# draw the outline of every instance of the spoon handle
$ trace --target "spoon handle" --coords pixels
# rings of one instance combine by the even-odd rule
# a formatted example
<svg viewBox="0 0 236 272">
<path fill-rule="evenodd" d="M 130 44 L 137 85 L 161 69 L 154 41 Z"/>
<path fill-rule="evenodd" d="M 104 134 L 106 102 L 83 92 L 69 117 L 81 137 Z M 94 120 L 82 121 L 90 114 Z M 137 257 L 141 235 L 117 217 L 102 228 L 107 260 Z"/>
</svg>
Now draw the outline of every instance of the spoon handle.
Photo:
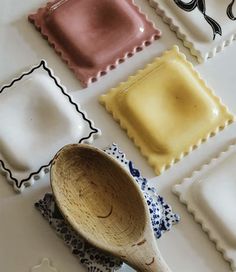
<svg viewBox="0 0 236 272">
<path fill-rule="evenodd" d="M 146 238 L 148 239 L 144 239 L 135 245 L 127 252 L 129 255 L 128 261 L 130 265 L 138 271 L 143 272 L 172 272 L 163 258 L 157 246 L 155 239 L 150 239 L 150 237 Z"/>
<path fill-rule="evenodd" d="M 155 256 L 153 258 L 153 264 L 149 265 L 149 269 L 145 270 L 148 272 L 171 272 L 171 271 L 166 262 L 162 256 L 159 250 L 156 245 L 155 254 Z"/>
</svg>

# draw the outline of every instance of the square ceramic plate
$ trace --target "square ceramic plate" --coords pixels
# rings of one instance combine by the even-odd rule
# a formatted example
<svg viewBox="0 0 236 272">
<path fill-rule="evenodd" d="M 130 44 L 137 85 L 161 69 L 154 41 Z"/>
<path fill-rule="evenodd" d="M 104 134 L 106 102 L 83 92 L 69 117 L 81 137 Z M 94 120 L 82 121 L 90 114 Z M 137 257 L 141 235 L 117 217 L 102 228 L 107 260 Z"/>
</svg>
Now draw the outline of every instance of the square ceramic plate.
<svg viewBox="0 0 236 272">
<path fill-rule="evenodd" d="M 209 164 L 205 165 L 198 171 L 194 172 L 190 178 L 186 178 L 182 183 L 173 187 L 173 191 L 179 196 L 181 202 L 187 205 L 188 211 L 192 213 L 196 221 L 200 223 L 204 231 L 208 233 L 210 239 L 215 242 L 217 248 L 223 255 L 226 260 L 230 262 L 233 271 L 236 271 L 236 189 L 236 144 L 232 144 L 226 151 L 221 153 L 218 157 L 213 159 Z"/>
<path fill-rule="evenodd" d="M 236 16 L 236 4 L 234 1 L 198 0 L 187 1 L 177 0 L 149 0 L 150 5 L 155 8 L 157 14 L 161 16 L 164 22 L 168 24 L 173 31 L 176 32 L 177 37 L 183 40 L 184 45 L 189 48 L 192 54 L 197 57 L 198 61 L 202 62 L 214 56 L 218 52 L 222 51 L 227 46 L 231 44 L 236 38 L 236 23 L 234 15 Z"/>
<path fill-rule="evenodd" d="M 91 143 L 96 135 L 101 134 L 98 129 L 94 127 L 93 122 L 86 117 L 86 113 L 80 110 L 79 105 L 73 102 L 72 98 L 47 66 L 44 60 L 39 65 L 34 67 L 29 71 L 24 73 L 9 84 L 3 86 L 0 90 L 0 118 L 1 122 L 0 139 L 0 165 L 6 174 L 8 179 L 14 186 L 17 191 L 21 191 L 26 186 L 30 185 L 47 171 L 51 160 L 57 151 L 66 144 L 81 142 L 87 142 Z"/>
<path fill-rule="evenodd" d="M 207 85 L 184 55 L 180 53 L 178 47 L 174 46 L 172 50 L 164 52 L 162 56 L 156 59 L 142 70 L 139 70 L 136 75 L 130 77 L 127 81 L 122 83 L 105 94 L 101 96 L 100 101 L 105 107 L 113 116 L 127 132 L 128 135 L 140 149 L 142 154 L 147 158 L 149 163 L 158 175 L 193 150 L 210 137 L 215 135 L 218 131 L 223 129 L 234 120 L 234 117 L 222 103 L 221 101 Z"/>
<path fill-rule="evenodd" d="M 152 24 L 134 3 L 133 0 L 79 0 L 58 0 L 49 2 L 35 13 L 30 15 L 29 19 L 53 47 L 63 60 L 68 64 L 69 68 L 73 71 L 84 87 L 95 81 L 101 76 L 105 75 L 109 70 L 113 69 L 120 63 L 160 37 L 160 31 Z"/>
</svg>

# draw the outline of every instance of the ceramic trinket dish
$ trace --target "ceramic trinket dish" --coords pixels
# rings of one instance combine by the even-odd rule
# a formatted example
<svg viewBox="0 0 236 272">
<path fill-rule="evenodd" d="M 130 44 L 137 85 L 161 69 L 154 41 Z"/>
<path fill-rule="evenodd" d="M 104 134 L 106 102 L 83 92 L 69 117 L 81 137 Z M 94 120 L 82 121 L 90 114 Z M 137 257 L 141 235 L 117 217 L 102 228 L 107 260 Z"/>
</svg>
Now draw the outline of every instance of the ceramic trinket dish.
<svg viewBox="0 0 236 272">
<path fill-rule="evenodd" d="M 158 175 L 202 143 L 232 122 L 234 118 L 220 100 L 206 84 L 184 55 L 180 53 L 178 47 L 175 46 L 172 50 L 166 51 L 163 55 L 138 73 L 100 97 L 101 104 L 105 106 L 106 110 L 111 113 L 114 119 L 119 122 L 120 126 L 127 131 L 128 136 L 133 140 Z"/>
<path fill-rule="evenodd" d="M 191 1 L 173 0 L 148 0 L 150 4 L 156 11 L 158 15 L 162 17 L 163 21 L 169 25 L 171 30 L 175 31 L 177 36 L 183 41 L 184 46 L 188 47 L 193 55 L 196 56 L 199 62 L 205 61 L 209 58 L 214 57 L 216 53 L 221 51 L 235 40 L 236 36 L 236 4 L 234 1 L 221 1 L 207 0 L 195 0 Z"/>
<path fill-rule="evenodd" d="M 39 9 L 36 13 L 30 15 L 29 19 L 41 33 L 74 73 L 84 87 L 90 83 L 95 81 L 100 77 L 106 74 L 109 70 L 113 69 L 120 63 L 160 37 L 160 31 L 154 27 L 152 23 L 148 21 L 146 17 L 133 2 L 133 0 L 112 0 L 112 4 L 110 0 L 58 0 L 49 3 L 44 7 Z"/>
<path fill-rule="evenodd" d="M 235 168 L 236 160 L 236 143 L 230 145 L 227 150 L 219 154 L 217 158 L 212 159 L 210 163 L 202 166 L 200 170 L 193 173 L 191 177 L 184 179 L 182 183 L 174 186 L 173 190 L 179 197 L 181 202 L 187 205 L 188 211 L 192 213 L 196 221 L 201 224 L 203 230 L 207 233 L 209 237 L 216 245 L 217 250 L 221 252 L 226 260 L 230 262 L 233 271 L 236 271 L 236 232 L 235 228 L 236 222 L 236 200 L 235 196 L 236 192 L 236 172 Z"/>
<path fill-rule="evenodd" d="M 109 256 L 99 251 L 88 244 L 69 226 L 60 213 L 53 197 L 51 194 L 46 194 L 42 200 L 38 201 L 35 205 L 45 218 L 69 247 L 74 255 L 79 258 L 79 259 L 89 271 L 97 269 L 96 271 L 104 272 L 117 270 L 122 264 L 120 260 Z M 142 191 L 148 205 L 152 223 L 152 227 L 155 234 L 156 238 L 160 238 L 165 232 L 171 229 L 173 225 L 179 222 L 179 216 L 173 212 L 171 207 L 158 193 L 154 188 L 149 187 L 146 179 L 142 176 L 140 172 L 135 166 L 132 161 L 128 160 L 125 155 L 116 144 L 112 144 L 104 150 L 107 154 L 118 161 L 134 178 Z"/>
<path fill-rule="evenodd" d="M 41 61 L 39 65 L 32 67 L 31 70 L 22 74 L 17 78 L 13 79 L 11 83 L 3 86 L 0 90 L 0 118 L 1 122 L 0 143 L 0 164 L 8 179 L 13 185 L 15 190 L 22 191 L 25 187 L 33 184 L 36 179 L 48 172 L 48 168 L 50 161 L 58 150 L 67 143 L 88 142 L 92 142 L 94 138 L 100 134 L 99 129 L 95 128 L 92 121 L 86 117 L 86 113 L 81 110 L 79 105 L 73 102 L 72 98 L 64 87 L 60 84 L 59 79 L 55 77 L 51 69 L 48 68 L 45 61 Z"/>
</svg>

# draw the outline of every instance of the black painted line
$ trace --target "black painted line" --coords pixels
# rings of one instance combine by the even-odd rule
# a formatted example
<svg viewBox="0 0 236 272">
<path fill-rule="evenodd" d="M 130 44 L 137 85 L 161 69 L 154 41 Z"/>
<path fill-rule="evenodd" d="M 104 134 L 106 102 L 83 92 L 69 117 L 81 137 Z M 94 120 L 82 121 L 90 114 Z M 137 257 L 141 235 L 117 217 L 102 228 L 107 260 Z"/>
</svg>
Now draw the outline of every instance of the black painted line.
<svg viewBox="0 0 236 272">
<path fill-rule="evenodd" d="M 19 77 L 14 79 L 10 84 L 6 85 L 3 86 L 0 90 L 0 95 L 4 90 L 13 86 L 15 82 L 23 80 L 22 79 L 22 78 L 33 73 L 36 69 L 38 69 L 42 66 L 44 69 L 53 80 L 56 86 L 61 90 L 62 94 L 66 96 L 71 104 L 75 107 L 77 112 L 82 115 L 83 119 L 84 120 L 88 122 L 90 130 L 91 129 L 92 130 L 87 137 L 82 137 L 84 138 L 80 139 L 78 143 L 80 143 L 88 139 L 94 134 L 98 133 L 99 130 L 93 127 L 91 120 L 90 120 L 86 117 L 84 112 L 79 109 L 78 105 L 74 102 L 69 94 L 65 92 L 64 88 L 60 85 L 56 78 L 52 73 L 51 69 L 47 67 L 46 61 L 42 60 L 39 65 L 33 67 L 30 71 L 26 72 L 25 72 Z M 49 167 L 52 162 L 52 158 L 49 163 L 46 165 L 41 166 L 38 171 L 30 173 L 30 174 L 27 178 L 20 181 L 16 179 L 13 175 L 11 170 L 6 167 L 3 160 L 0 160 L 1 165 L 3 170 L 8 173 L 12 181 L 15 182 L 15 186 L 19 189 L 20 189 L 22 185 L 32 178 L 32 176 L 39 174 L 43 168 L 45 168 Z"/>
</svg>

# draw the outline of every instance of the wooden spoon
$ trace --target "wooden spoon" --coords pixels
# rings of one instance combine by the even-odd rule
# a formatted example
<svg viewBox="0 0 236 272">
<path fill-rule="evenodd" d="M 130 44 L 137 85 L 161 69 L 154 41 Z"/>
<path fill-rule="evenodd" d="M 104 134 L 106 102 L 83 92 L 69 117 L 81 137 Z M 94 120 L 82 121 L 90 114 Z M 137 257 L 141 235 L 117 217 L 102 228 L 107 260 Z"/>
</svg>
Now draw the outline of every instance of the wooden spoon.
<svg viewBox="0 0 236 272">
<path fill-rule="evenodd" d="M 161 272 L 171 272 L 158 250 L 152 228 L 147 204 L 138 185 L 131 175 L 116 161 L 104 152 L 89 145 L 80 144 L 82 145 L 68 145 L 59 151 L 52 162 L 51 171 L 51 185 L 55 199 L 60 210 L 66 219 L 71 225 L 83 238 L 96 247 L 108 253 L 118 257 L 138 271 Z"/>
</svg>

